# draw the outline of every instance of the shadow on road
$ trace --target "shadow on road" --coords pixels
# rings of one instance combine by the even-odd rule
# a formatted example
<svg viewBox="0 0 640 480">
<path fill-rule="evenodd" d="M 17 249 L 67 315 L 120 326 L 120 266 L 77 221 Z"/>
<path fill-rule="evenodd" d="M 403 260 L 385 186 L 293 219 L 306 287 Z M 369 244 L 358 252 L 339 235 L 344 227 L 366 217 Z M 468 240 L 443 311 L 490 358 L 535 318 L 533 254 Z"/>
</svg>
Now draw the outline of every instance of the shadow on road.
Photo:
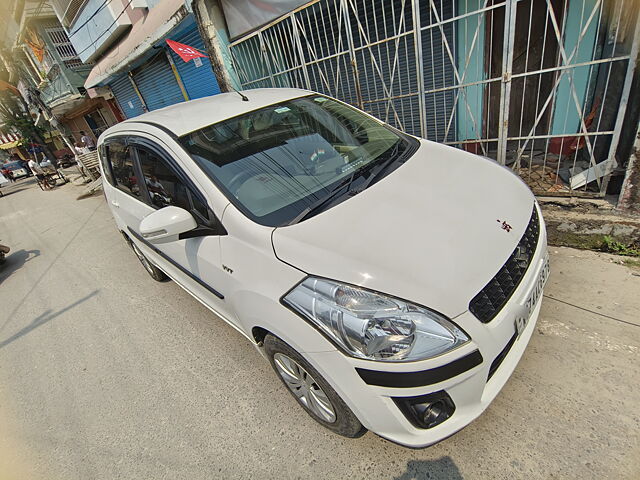
<svg viewBox="0 0 640 480">
<path fill-rule="evenodd" d="M 26 250 L 22 249 L 20 250 L 10 252 L 6 257 L 4 264 L 0 265 L 0 283 L 14 272 L 22 267 L 27 262 L 40 255 L 40 249 Z"/>
<path fill-rule="evenodd" d="M 408 462 L 406 471 L 399 476 L 393 478 L 395 480 L 464 480 L 458 468 L 449 456 L 445 456 L 435 460 L 412 460 Z"/>
<path fill-rule="evenodd" d="M 4 197 L 17 193 L 26 189 L 28 188 L 25 186 L 19 186 L 21 187 L 13 188 L 9 188 L 5 187 L 0 189 L 0 197 L 4 196 Z"/>
<path fill-rule="evenodd" d="M 49 322 L 60 315 L 70 310 L 94 296 L 100 291 L 96 290 L 73 303 L 55 312 L 48 310 L 34 319 L 31 323 L 10 337 L 0 342 L 0 349 L 32 331 L 37 328 Z"/>
</svg>

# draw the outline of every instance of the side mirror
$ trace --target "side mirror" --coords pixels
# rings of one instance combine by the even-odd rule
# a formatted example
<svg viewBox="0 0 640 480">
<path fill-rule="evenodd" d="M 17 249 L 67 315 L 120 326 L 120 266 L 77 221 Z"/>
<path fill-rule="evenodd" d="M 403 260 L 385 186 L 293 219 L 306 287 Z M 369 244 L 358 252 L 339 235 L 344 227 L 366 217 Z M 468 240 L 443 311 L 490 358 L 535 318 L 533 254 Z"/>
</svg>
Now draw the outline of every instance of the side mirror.
<svg viewBox="0 0 640 480">
<path fill-rule="evenodd" d="M 158 244 L 171 242 L 178 240 L 180 235 L 195 229 L 197 225 L 196 221 L 192 215 L 187 211 L 181 208 L 174 206 L 167 206 L 156 211 L 145 217 L 141 222 L 139 228 L 141 236 L 149 242 Z"/>
</svg>

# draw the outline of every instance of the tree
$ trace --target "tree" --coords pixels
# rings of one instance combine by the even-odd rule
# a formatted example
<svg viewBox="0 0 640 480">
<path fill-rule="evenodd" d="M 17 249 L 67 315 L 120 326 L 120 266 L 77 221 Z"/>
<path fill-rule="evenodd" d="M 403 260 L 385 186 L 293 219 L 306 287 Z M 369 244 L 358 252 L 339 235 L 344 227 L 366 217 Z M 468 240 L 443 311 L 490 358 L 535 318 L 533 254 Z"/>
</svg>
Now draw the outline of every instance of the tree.
<svg viewBox="0 0 640 480">
<path fill-rule="evenodd" d="M 45 130 L 37 125 L 32 118 L 27 105 L 22 96 L 17 95 L 9 89 L 0 90 L 0 122 L 4 124 L 8 130 L 14 130 L 20 133 L 22 137 L 21 144 L 29 144 L 33 143 L 41 146 L 46 156 L 53 162 L 55 162 L 55 157 L 49 146 L 45 143 L 44 138 Z"/>
</svg>

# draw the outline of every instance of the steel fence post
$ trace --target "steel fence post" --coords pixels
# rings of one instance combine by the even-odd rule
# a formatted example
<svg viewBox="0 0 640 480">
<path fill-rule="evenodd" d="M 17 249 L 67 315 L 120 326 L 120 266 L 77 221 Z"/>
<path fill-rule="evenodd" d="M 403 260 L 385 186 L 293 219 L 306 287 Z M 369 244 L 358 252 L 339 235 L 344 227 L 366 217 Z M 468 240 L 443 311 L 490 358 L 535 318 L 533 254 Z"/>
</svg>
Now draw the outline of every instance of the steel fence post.
<svg viewBox="0 0 640 480">
<path fill-rule="evenodd" d="M 506 0 L 505 7 L 504 34 L 502 60 L 502 76 L 498 134 L 498 142 L 497 161 L 502 165 L 506 164 L 507 141 L 508 133 L 512 67 L 513 61 L 513 49 L 516 25 L 516 18 L 517 0 Z"/>
<path fill-rule="evenodd" d="M 426 104 L 425 97 L 424 72 L 421 31 L 420 28 L 421 24 L 419 0 L 412 0 L 413 23 L 414 29 L 414 48 L 416 60 L 416 69 L 418 92 L 419 116 L 421 137 L 426 138 L 427 134 Z"/>
</svg>

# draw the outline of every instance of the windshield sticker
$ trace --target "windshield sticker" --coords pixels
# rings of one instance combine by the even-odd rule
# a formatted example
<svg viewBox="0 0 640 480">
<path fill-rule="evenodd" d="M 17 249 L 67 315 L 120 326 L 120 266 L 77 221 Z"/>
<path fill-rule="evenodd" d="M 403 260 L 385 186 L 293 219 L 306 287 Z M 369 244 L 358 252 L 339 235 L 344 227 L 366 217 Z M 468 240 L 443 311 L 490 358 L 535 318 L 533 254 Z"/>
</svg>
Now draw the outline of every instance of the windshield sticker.
<svg viewBox="0 0 640 480">
<path fill-rule="evenodd" d="M 288 107 L 280 107 L 273 110 L 277 113 L 284 113 L 290 111 L 290 108 Z"/>
<path fill-rule="evenodd" d="M 315 100 L 314 101 L 322 103 L 323 102 L 327 101 L 329 99 L 322 97 L 317 97 L 313 99 Z"/>
<path fill-rule="evenodd" d="M 361 158 L 351 163 L 346 165 L 341 169 L 343 173 L 351 171 L 355 169 L 364 163 L 365 163 L 365 159 Z"/>
</svg>

